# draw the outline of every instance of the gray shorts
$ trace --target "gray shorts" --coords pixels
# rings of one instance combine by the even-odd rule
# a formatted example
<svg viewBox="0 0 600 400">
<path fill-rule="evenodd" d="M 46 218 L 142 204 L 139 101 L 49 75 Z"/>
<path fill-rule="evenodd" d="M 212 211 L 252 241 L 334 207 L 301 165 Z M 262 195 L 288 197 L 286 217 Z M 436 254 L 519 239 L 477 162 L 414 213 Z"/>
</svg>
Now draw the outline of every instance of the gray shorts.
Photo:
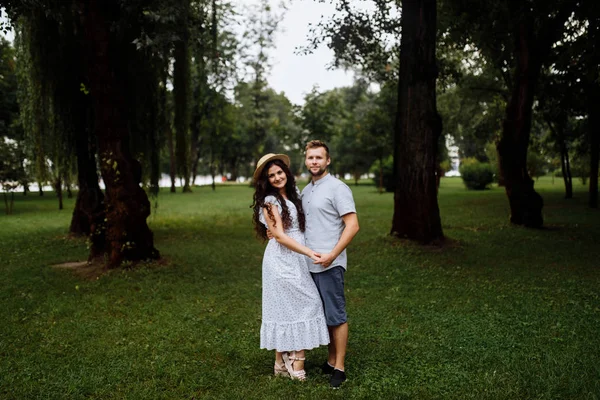
<svg viewBox="0 0 600 400">
<path fill-rule="evenodd" d="M 311 273 L 313 279 L 318 289 L 323 303 L 327 326 L 338 326 L 348 321 L 345 306 L 344 283 L 344 277 L 345 269 L 340 266 L 331 267 L 320 273 Z"/>
</svg>

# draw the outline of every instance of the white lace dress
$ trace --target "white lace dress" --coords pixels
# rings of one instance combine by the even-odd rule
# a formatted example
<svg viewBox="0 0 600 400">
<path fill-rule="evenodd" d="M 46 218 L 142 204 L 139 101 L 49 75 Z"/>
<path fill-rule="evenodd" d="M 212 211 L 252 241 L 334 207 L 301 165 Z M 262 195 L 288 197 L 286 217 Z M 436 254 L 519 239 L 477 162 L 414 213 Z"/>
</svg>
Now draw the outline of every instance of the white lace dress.
<svg viewBox="0 0 600 400">
<path fill-rule="evenodd" d="M 270 350 L 287 351 L 310 349 L 329 343 L 329 335 L 325 320 L 321 298 L 309 272 L 305 256 L 295 252 L 278 243 L 275 239 L 270 239 L 265 250 L 262 267 L 262 321 L 260 335 L 260 347 Z M 299 243 L 304 244 L 304 235 L 299 228 L 297 209 L 291 201 L 285 199 L 292 221 L 291 229 L 284 230 L 286 234 Z M 277 199 L 273 196 L 266 196 L 265 203 L 276 204 L 281 215 L 282 209 Z M 262 211 L 259 218 L 263 224 L 267 225 Z"/>
</svg>

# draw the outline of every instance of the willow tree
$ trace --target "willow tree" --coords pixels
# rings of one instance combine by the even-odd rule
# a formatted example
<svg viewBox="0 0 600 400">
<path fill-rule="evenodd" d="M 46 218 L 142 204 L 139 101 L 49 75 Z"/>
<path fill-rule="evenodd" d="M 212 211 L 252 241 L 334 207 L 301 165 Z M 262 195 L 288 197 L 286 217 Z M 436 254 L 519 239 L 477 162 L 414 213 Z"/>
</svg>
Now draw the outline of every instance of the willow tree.
<svg viewBox="0 0 600 400">
<path fill-rule="evenodd" d="M 22 71 L 20 100 L 22 107 L 21 117 L 35 156 L 38 173 L 46 174 L 46 157 L 53 161 L 55 181 L 54 185 L 61 203 L 62 180 L 71 170 L 70 162 L 76 154 L 78 184 L 79 188 L 69 230 L 73 235 L 90 235 L 91 240 L 90 253 L 91 258 L 104 254 L 104 195 L 99 187 L 94 145 L 91 135 L 91 103 L 86 89 L 82 85 L 84 74 L 81 56 L 84 48 L 82 38 L 75 35 L 73 27 L 76 22 L 69 7 L 58 7 L 54 12 L 55 18 L 49 18 L 43 9 L 26 7 L 22 9 L 17 27 L 16 43 L 20 50 L 19 67 Z"/>
<path fill-rule="evenodd" d="M 94 112 L 94 129 L 98 144 L 98 156 L 102 177 L 106 187 L 106 250 L 109 268 L 118 266 L 124 261 L 133 261 L 158 258 L 159 254 L 154 246 L 153 235 L 146 222 L 151 210 L 148 197 L 140 185 L 142 180 L 142 167 L 140 162 L 132 156 L 125 89 L 123 84 L 129 77 L 120 65 L 122 61 L 121 56 L 135 51 L 133 41 L 136 37 L 134 32 L 124 29 L 115 33 L 112 27 L 122 18 L 127 16 L 119 1 L 115 0 L 77 0 L 78 11 L 81 16 L 83 31 L 87 46 L 84 54 L 88 85 Z"/>
<path fill-rule="evenodd" d="M 158 258 L 160 253 L 154 248 L 153 236 L 146 222 L 151 209 L 148 197 L 140 185 L 142 180 L 142 165 L 134 156 L 132 146 L 139 152 L 135 138 L 149 144 L 146 150 L 159 151 L 154 140 L 144 140 L 145 127 L 151 130 L 156 124 L 143 125 L 140 120 L 156 113 L 156 109 L 141 101 L 144 112 L 136 112 L 133 99 L 138 100 L 137 96 L 157 98 L 155 86 L 143 92 L 141 86 L 157 84 L 160 68 L 148 61 L 152 59 L 136 52 L 134 41 L 140 38 L 147 9 L 136 3 L 124 4 L 120 1 L 75 0 L 67 2 L 40 3 L 14 0 L 9 2 L 7 10 L 13 19 L 20 15 L 26 20 L 25 26 L 30 30 L 27 43 L 31 51 L 31 68 L 35 82 L 41 82 L 41 88 L 34 88 L 32 93 L 39 96 L 42 110 L 52 109 L 51 126 L 59 126 L 65 141 L 77 149 L 79 182 L 84 198 L 77 198 L 90 226 L 92 245 L 90 258 L 107 256 L 107 267 L 118 267 L 122 262 Z M 106 189 L 104 199 L 97 186 L 96 155 Z M 156 184 L 158 179 L 156 167 L 151 180 Z M 152 158 L 158 165 L 158 158 L 153 154 Z"/>
</svg>

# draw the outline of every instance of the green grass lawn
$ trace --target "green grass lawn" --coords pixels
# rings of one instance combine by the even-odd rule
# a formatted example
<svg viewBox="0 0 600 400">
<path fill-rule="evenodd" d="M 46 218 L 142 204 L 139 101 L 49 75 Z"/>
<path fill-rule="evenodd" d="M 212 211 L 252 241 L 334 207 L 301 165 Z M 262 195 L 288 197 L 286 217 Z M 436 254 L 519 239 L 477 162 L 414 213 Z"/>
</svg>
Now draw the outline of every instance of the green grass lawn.
<svg viewBox="0 0 600 400">
<path fill-rule="evenodd" d="M 254 238 L 251 223 L 251 189 L 245 185 L 196 188 L 193 194 L 161 193 L 157 208 L 149 221 L 164 262 L 139 266 L 130 270 L 114 270 L 92 281 L 50 265 L 87 258 L 86 241 L 66 236 L 74 200 L 70 199 L 60 212 L 53 194 L 16 196 L 14 216 L 0 215 L 0 398 L 7 399 L 549 399 L 600 399 L 600 211 L 587 208 L 586 187 L 576 184 L 574 199 L 564 200 L 561 181 L 543 177 L 535 186 L 544 198 L 545 230 L 532 230 L 509 225 L 507 199 L 501 187 L 477 193 L 465 190 L 459 178 L 443 179 L 439 196 L 444 233 L 451 239 L 444 248 L 422 247 L 388 237 L 393 210 L 393 196 L 364 183 L 353 187 L 362 229 L 349 249 L 349 268 L 345 279 L 351 332 L 346 365 L 349 379 L 339 391 L 334 392 L 317 370 L 327 354 L 324 347 L 307 353 L 307 383 L 272 377 L 273 353 L 258 349 L 261 305 L 261 262 L 264 245 Z"/>
</svg>

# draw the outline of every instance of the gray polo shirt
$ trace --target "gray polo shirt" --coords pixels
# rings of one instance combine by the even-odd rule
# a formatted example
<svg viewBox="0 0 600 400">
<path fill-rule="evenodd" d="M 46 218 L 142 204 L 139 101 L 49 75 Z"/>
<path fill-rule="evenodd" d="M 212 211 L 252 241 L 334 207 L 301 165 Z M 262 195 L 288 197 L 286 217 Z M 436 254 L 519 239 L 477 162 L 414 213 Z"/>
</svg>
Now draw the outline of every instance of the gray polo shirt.
<svg viewBox="0 0 600 400">
<path fill-rule="evenodd" d="M 329 173 L 315 183 L 311 182 L 302 190 L 302 203 L 306 219 L 305 243 L 307 247 L 317 252 L 328 253 L 333 249 L 339 240 L 345 227 L 342 216 L 351 213 L 357 213 L 351 190 L 347 185 Z M 346 249 L 339 255 L 330 266 L 341 266 L 346 270 L 347 260 Z M 311 259 L 307 258 L 310 272 L 317 273 L 327 270 L 320 265 L 313 263 Z"/>
</svg>

